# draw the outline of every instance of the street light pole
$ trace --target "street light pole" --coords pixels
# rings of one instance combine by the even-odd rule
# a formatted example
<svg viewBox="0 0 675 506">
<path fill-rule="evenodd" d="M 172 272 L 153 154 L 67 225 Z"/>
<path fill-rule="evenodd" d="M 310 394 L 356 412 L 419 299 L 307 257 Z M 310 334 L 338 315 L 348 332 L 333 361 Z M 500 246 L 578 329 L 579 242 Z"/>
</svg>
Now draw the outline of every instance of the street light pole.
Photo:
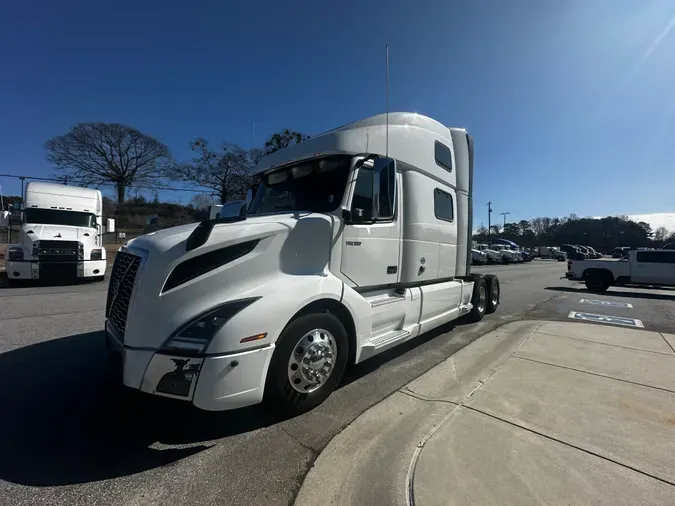
<svg viewBox="0 0 675 506">
<path fill-rule="evenodd" d="M 499 213 L 504 217 L 503 225 L 505 228 L 506 222 L 506 216 L 511 214 L 511 212 L 501 212 L 503 213 Z"/>
<path fill-rule="evenodd" d="M 488 208 L 488 245 L 490 244 L 491 224 L 491 216 L 492 210 L 491 206 L 491 202 L 490 200 L 487 204 Z"/>
</svg>

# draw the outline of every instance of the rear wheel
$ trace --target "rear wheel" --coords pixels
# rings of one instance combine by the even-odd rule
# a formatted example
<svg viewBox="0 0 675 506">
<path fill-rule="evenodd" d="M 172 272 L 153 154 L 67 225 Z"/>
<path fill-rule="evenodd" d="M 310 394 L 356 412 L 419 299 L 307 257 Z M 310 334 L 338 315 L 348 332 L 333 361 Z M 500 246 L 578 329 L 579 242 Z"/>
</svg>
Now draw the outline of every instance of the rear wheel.
<svg viewBox="0 0 675 506">
<path fill-rule="evenodd" d="M 483 276 L 487 286 L 487 303 L 485 313 L 488 314 L 494 313 L 499 305 L 500 301 L 500 284 L 497 276 L 488 274 L 488 275 Z"/>
<path fill-rule="evenodd" d="M 585 285 L 589 291 L 598 293 L 602 293 L 606 291 L 610 285 L 608 277 L 601 272 L 592 272 L 585 275 Z"/>
<path fill-rule="evenodd" d="M 478 322 L 482 320 L 485 314 L 487 306 L 488 295 L 487 285 L 485 279 L 481 277 L 474 280 L 474 287 L 471 302 L 473 307 L 468 316 L 469 321 L 474 322 Z"/>
<path fill-rule="evenodd" d="M 315 313 L 302 316 L 291 322 L 284 330 L 278 340 L 268 371 L 265 388 L 265 401 L 284 414 L 294 416 L 310 410 L 322 403 L 332 392 L 340 381 L 346 367 L 349 351 L 348 337 L 344 327 L 337 317 L 329 313 Z"/>
</svg>

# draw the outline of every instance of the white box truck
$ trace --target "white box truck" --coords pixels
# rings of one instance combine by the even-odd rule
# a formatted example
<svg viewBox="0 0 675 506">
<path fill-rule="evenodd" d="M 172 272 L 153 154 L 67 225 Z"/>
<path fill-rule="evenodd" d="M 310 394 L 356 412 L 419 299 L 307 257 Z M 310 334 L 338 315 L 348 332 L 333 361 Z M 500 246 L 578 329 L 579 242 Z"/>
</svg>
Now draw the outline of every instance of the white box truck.
<svg viewBox="0 0 675 506">
<path fill-rule="evenodd" d="M 102 243 L 103 222 L 102 211 L 102 196 L 99 190 L 42 182 L 30 182 L 26 185 L 21 216 L 21 222 L 18 240 L 9 245 L 6 266 L 6 273 L 9 281 L 20 280 L 89 279 L 103 280 L 106 269 L 106 251 Z M 107 219 L 106 232 L 115 232 L 114 219 Z"/>
<path fill-rule="evenodd" d="M 473 143 L 465 129 L 449 128 L 432 119 L 415 113 L 389 113 L 349 124 L 269 155 L 256 166 L 261 182 L 244 215 L 161 230 L 129 241 L 117 255 L 109 283 L 105 327 L 111 369 L 126 386 L 146 393 L 187 401 L 204 410 L 228 410 L 265 401 L 291 414 L 307 411 L 322 402 L 338 384 L 347 365 L 363 361 L 462 316 L 477 322 L 499 305 L 500 289 L 496 276 L 470 274 L 471 259 Z"/>
</svg>

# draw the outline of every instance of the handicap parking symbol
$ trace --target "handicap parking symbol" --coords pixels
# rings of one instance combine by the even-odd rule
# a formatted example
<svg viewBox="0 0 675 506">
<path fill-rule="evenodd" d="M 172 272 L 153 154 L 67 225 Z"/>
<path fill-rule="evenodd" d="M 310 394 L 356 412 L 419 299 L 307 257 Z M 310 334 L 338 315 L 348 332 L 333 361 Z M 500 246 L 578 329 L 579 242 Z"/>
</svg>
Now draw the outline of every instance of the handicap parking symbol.
<svg viewBox="0 0 675 506">
<path fill-rule="evenodd" d="M 603 300 L 587 299 L 580 299 L 578 303 L 585 303 L 595 305 L 615 307 L 634 308 L 632 304 L 624 302 L 610 301 Z"/>
<path fill-rule="evenodd" d="M 615 316 L 595 314 L 592 313 L 578 312 L 573 311 L 569 313 L 568 317 L 574 319 L 600 323 L 618 325 L 639 328 L 644 328 L 643 323 L 638 319 Z"/>
</svg>

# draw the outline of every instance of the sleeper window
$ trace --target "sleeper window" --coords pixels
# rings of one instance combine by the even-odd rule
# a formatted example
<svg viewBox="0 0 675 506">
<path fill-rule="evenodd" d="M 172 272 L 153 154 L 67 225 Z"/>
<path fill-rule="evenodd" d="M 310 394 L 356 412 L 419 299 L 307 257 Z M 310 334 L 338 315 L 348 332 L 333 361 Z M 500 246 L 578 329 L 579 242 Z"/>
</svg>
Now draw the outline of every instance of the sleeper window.
<svg viewBox="0 0 675 506">
<path fill-rule="evenodd" d="M 435 143 L 435 160 L 437 164 L 445 169 L 450 172 L 452 171 L 452 158 L 450 149 L 447 146 L 437 141 Z"/>
<path fill-rule="evenodd" d="M 434 205 L 435 215 L 437 219 L 445 221 L 453 221 L 454 217 L 453 199 L 451 195 L 439 189 L 435 189 L 434 194 Z"/>
</svg>

